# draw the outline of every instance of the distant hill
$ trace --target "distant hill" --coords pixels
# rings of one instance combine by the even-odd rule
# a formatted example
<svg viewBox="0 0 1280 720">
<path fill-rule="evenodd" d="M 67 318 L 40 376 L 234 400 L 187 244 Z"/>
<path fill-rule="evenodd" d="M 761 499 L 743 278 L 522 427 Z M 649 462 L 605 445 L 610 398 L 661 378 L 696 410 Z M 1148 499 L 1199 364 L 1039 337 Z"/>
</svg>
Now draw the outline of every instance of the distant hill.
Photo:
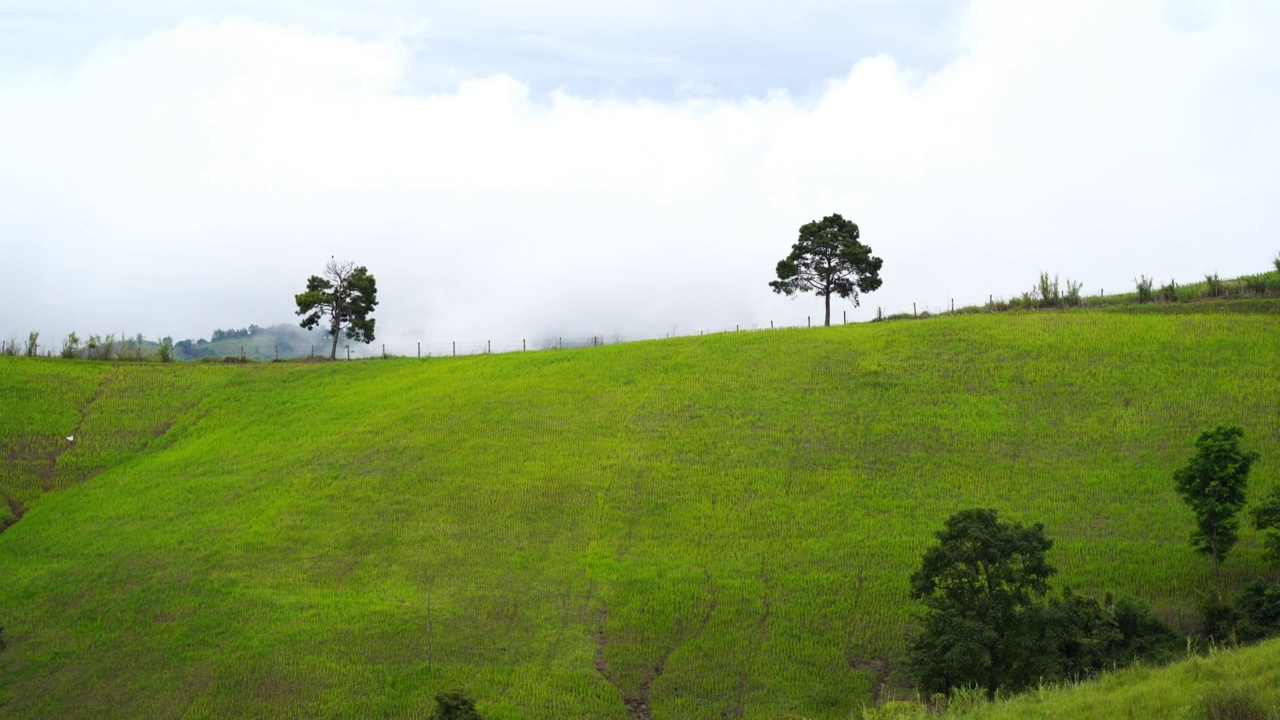
<svg viewBox="0 0 1280 720">
<path fill-rule="evenodd" d="M 243 357 L 254 360 L 264 360 L 307 357 L 314 353 L 327 355 L 329 340 L 319 332 L 309 332 L 295 325 L 279 324 L 266 327 L 254 325 L 239 329 L 214 330 L 209 339 L 184 340 L 174 343 L 174 358 L 181 360 L 206 358 Z"/>
</svg>

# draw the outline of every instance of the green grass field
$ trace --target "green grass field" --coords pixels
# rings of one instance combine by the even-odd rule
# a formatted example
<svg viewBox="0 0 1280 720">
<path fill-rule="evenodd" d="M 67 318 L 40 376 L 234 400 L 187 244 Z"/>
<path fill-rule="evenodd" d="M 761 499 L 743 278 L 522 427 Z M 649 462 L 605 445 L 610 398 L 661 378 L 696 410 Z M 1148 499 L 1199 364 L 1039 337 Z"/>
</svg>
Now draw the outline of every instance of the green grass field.
<svg viewBox="0 0 1280 720">
<path fill-rule="evenodd" d="M 1185 627 L 1210 580 L 1209 564 L 1186 545 L 1192 517 L 1172 489 L 1172 472 L 1187 460 L 1198 432 L 1219 422 L 1245 426 L 1247 446 L 1263 454 L 1251 479 L 1254 498 L 1280 481 L 1280 314 L 1209 310 L 1192 314 L 1142 314 L 1083 311 L 961 316 L 824 329 L 748 332 L 572 350 L 438 359 L 232 365 L 115 364 L 0 357 L 0 486 L 23 517 L 0 535 L 0 618 L 9 648 L 0 654 L 0 713 L 7 717 L 422 717 L 436 691 L 465 686 L 490 718 L 621 718 L 646 703 L 655 718 L 848 718 L 869 701 L 879 673 L 893 668 L 912 617 L 906 582 L 945 517 L 962 508 L 988 505 L 1015 519 L 1046 524 L 1062 585 L 1143 597 L 1165 618 Z M 1223 570 L 1234 584 L 1263 573 L 1258 537 L 1248 528 Z"/>
<path fill-rule="evenodd" d="M 1081 683 L 1046 686 L 989 704 L 982 691 L 957 691 L 941 716 L 950 720 L 1113 720 L 1119 718 L 1209 720 L 1270 720 L 1280 717 L 1280 640 L 1272 640 L 1252 646 L 1228 651 L 1212 650 L 1206 655 L 1193 655 L 1166 667 L 1130 666 Z M 865 720 L 930 720 L 940 715 L 920 702 L 898 700 L 875 708 L 869 707 L 851 716 Z"/>
</svg>

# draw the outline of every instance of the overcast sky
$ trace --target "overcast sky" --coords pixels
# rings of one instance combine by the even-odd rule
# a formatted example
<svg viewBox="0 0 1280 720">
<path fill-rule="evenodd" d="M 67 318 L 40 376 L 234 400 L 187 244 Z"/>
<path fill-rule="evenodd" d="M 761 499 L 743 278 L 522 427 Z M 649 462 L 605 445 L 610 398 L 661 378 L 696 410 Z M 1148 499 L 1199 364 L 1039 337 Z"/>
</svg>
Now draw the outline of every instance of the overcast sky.
<svg viewBox="0 0 1280 720">
<path fill-rule="evenodd" d="M 1037 2 L 628 0 L 610 3 L 567 0 L 322 2 L 132 2 L 0 0 L 0 252 L 3 340 L 37 330 L 54 342 L 69 331 L 207 337 L 212 329 L 295 322 L 293 296 L 331 255 L 366 265 L 379 282 L 378 342 L 410 349 L 413 343 L 599 334 L 635 337 L 803 322 L 822 313 L 820 298 L 781 299 L 766 285 L 804 223 L 837 212 L 860 224 L 863 241 L 884 259 L 883 284 L 850 318 L 920 307 L 975 303 L 1028 290 L 1041 270 L 1084 282 L 1084 292 L 1128 290 L 1139 273 L 1185 281 L 1263 271 L 1280 248 L 1280 3 L 1179 0 Z"/>
</svg>

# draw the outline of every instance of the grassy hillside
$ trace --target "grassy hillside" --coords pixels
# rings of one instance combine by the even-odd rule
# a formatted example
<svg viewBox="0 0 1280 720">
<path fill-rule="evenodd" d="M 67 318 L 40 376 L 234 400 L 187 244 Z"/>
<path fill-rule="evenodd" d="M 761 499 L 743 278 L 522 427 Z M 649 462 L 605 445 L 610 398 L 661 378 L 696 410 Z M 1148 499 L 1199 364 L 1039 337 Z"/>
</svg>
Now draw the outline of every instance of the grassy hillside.
<svg viewBox="0 0 1280 720">
<path fill-rule="evenodd" d="M 1053 718 L 1070 718 L 1078 720 L 1111 720 L 1115 718 L 1188 718 L 1192 720 L 1215 720 L 1219 718 L 1280 718 L 1280 639 L 1254 646 L 1227 652 L 1215 652 L 1206 657 L 1193 657 L 1165 668 L 1134 667 L 1074 686 L 1048 689 L 989 705 L 983 704 L 969 712 L 949 713 L 945 716 L 957 720 L 1037 720 Z M 903 711 L 902 720 L 912 717 Z"/>
<path fill-rule="evenodd" d="M 1045 523 L 1062 580 L 1080 590 L 1137 594 L 1173 622 L 1185 623 L 1210 580 L 1208 564 L 1187 547 L 1191 515 L 1173 492 L 1171 479 L 1201 429 L 1219 423 L 1241 424 L 1261 456 L 1251 494 L 1280 482 L 1280 317 L 1273 313 L 1141 315 L 1075 311 L 957 317 L 821 329 L 729 334 L 564 351 L 329 364 L 125 365 L 0 357 L 0 485 L 26 512 L 0 539 L 0 617 L 9 646 L 0 656 L 0 709 L 10 717 L 417 717 L 440 688 L 466 686 L 492 718 L 623 718 L 647 704 L 655 718 L 845 718 L 868 699 L 877 675 L 902 647 L 911 612 L 905 581 L 946 516 L 963 507 L 993 506 L 1010 518 Z M 1258 538 L 1249 529 L 1223 568 L 1232 583 L 1262 573 Z"/>
</svg>

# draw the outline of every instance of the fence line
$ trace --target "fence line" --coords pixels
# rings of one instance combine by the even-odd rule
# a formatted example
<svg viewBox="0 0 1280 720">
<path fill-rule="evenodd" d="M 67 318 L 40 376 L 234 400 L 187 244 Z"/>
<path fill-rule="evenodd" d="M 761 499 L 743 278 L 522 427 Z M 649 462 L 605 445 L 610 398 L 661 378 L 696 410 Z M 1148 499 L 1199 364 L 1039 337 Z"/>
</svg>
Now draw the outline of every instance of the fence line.
<svg viewBox="0 0 1280 720">
<path fill-rule="evenodd" d="M 666 333 L 662 335 L 624 336 L 620 334 L 565 337 L 524 338 L 518 341 L 469 340 L 432 343 L 417 342 L 411 345 L 381 343 L 369 346 L 341 344 L 339 356 L 349 359 L 383 356 L 410 357 L 440 357 L 579 348 L 733 332 L 822 327 L 822 317 L 820 313 L 815 324 L 815 315 L 806 315 L 803 323 L 779 324 L 772 320 L 767 323 L 740 324 L 716 330 L 701 330 L 696 333 Z M 1007 300 L 990 294 L 985 301 L 959 305 L 953 297 L 940 306 L 914 302 L 909 306 L 880 306 L 862 305 L 853 312 L 865 318 L 850 320 L 848 308 L 842 309 L 837 317 L 833 312 L 833 325 L 904 318 L 943 316 L 959 313 L 998 312 L 1010 309 L 1039 309 L 1034 305 L 1023 308 L 1028 299 L 1016 296 Z M 56 358 L 62 352 L 52 344 L 36 345 L 31 353 L 26 343 L 16 338 L 0 341 L 0 355 L 30 355 Z M 1125 291 L 1109 296 L 1101 289 L 1098 294 L 1078 297 L 1080 306 L 1085 307 L 1109 305 L 1134 293 Z M 132 339 L 122 339 L 113 359 L 142 360 L 143 349 Z M 1276 292 L 1268 287 L 1261 292 L 1243 292 L 1238 289 L 1209 297 L 1254 296 L 1271 296 Z M 310 357 L 324 357 L 327 340 L 311 346 Z M 280 357 L 278 345 L 275 349 L 276 360 Z M 1163 302 L 1153 297 L 1146 302 Z M 88 351 L 81 347 L 78 356 Z M 244 357 L 243 345 L 240 354 Z"/>
</svg>

